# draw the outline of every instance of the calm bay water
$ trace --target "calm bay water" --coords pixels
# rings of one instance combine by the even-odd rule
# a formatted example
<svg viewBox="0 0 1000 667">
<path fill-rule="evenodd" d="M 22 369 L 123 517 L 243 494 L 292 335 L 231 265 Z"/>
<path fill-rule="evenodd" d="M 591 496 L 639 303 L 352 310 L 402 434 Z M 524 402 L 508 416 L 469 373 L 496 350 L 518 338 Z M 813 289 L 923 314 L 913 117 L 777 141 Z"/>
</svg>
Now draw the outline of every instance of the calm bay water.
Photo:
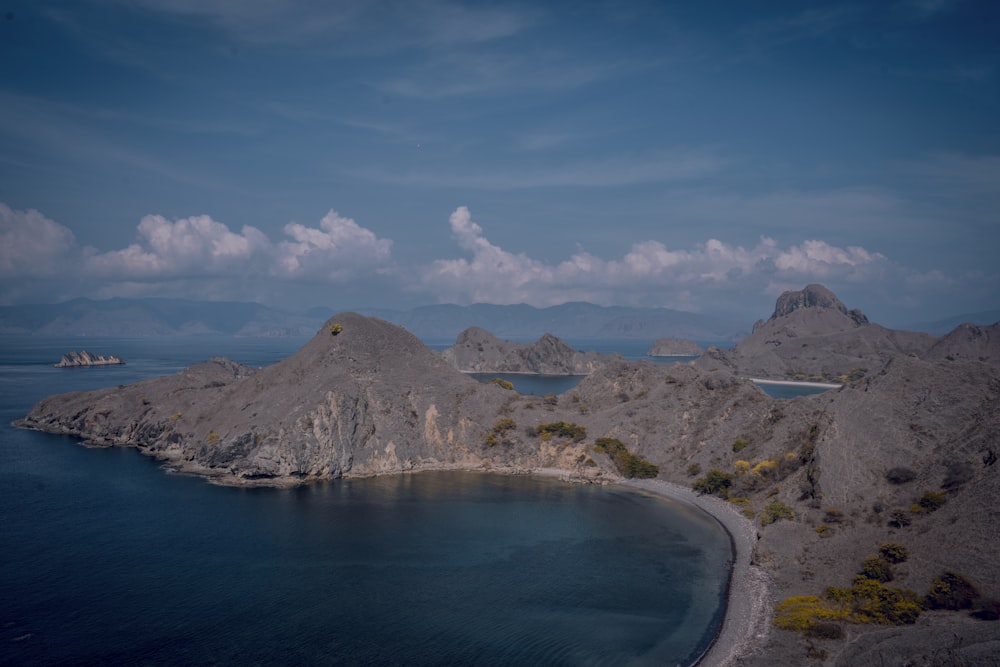
<svg viewBox="0 0 1000 667">
<path fill-rule="evenodd" d="M 197 478 L 169 474 L 132 449 L 85 449 L 70 438 L 14 429 L 8 424 L 49 393 L 120 384 L 168 373 L 218 354 L 257 366 L 274 362 L 298 349 L 304 341 L 217 338 L 149 339 L 27 339 L 0 337 L 0 632 L 0 664 L 464 664 L 665 665 L 690 663 L 710 641 L 719 624 L 730 540 L 712 520 L 690 509 L 630 491 L 570 485 L 552 480 L 463 473 L 427 473 L 325 483 L 293 489 L 237 489 L 212 486 Z M 72 369 L 52 369 L 60 354 L 82 346 L 92 352 L 124 356 L 126 366 Z"/>
</svg>

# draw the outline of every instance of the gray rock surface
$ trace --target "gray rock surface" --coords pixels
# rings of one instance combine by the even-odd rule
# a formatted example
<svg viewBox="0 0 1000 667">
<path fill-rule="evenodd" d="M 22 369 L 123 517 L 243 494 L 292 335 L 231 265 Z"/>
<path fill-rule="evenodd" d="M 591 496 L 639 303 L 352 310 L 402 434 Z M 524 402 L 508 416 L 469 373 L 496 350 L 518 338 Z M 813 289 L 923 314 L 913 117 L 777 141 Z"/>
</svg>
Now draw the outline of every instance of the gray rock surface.
<svg viewBox="0 0 1000 667">
<path fill-rule="evenodd" d="M 501 340 L 485 330 L 477 327 L 470 327 L 458 335 L 455 344 L 442 352 L 442 357 L 455 368 L 464 372 L 527 373 L 550 375 L 587 375 L 614 359 L 621 359 L 620 355 L 602 355 L 595 352 L 583 352 L 575 350 L 563 341 L 548 333 L 534 343 L 518 343 Z"/>
</svg>

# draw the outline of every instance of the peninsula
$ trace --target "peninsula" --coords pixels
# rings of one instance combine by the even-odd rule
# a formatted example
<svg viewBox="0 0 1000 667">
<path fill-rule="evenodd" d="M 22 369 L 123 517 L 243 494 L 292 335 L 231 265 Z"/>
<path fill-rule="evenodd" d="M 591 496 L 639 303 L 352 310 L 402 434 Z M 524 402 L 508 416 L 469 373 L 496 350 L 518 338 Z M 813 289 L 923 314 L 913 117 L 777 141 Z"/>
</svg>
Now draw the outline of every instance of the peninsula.
<svg viewBox="0 0 1000 667">
<path fill-rule="evenodd" d="M 231 485 L 291 485 L 316 480 L 438 469 L 543 472 L 590 483 L 627 483 L 697 504 L 721 519 L 736 541 L 737 555 L 726 626 L 703 664 L 788 665 L 929 664 L 945 653 L 956 664 L 987 664 L 1000 639 L 1000 615 L 1000 545 L 994 499 L 1000 496 L 1000 354 L 1000 326 L 962 328 L 942 338 L 884 329 L 844 306 L 821 285 L 781 295 L 773 316 L 733 350 L 709 349 L 694 365 L 603 360 L 573 389 L 553 398 L 532 396 L 473 380 L 398 325 L 352 313 L 334 315 L 298 353 L 259 370 L 215 358 L 177 374 L 123 386 L 44 398 L 17 425 L 76 436 L 92 446 L 131 446 L 175 469 Z M 747 377 L 786 379 L 797 374 L 839 379 L 840 389 L 785 401 L 769 397 Z"/>
</svg>

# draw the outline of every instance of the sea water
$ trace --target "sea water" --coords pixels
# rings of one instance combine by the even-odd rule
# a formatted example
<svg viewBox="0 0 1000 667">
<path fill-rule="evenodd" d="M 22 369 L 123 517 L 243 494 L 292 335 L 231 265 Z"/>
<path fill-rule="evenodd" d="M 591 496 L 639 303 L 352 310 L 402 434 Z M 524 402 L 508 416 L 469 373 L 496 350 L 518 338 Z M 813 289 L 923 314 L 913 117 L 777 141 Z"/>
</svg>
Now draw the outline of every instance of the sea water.
<svg viewBox="0 0 1000 667">
<path fill-rule="evenodd" d="M 0 345 L 0 664 L 450 664 L 653 665 L 689 664 L 705 649 L 720 626 L 730 554 L 729 538 L 712 519 L 690 508 L 624 489 L 573 485 L 549 479 L 451 472 L 334 481 L 289 489 L 215 487 L 198 478 L 171 474 L 133 449 L 83 447 L 72 438 L 11 428 L 10 424 L 42 397 L 58 392 L 117 385 L 171 372 L 219 354 L 260 367 L 290 354 L 305 341 L 209 337 L 122 339 L 31 339 L 7 336 Z M 53 369 L 61 354 L 82 347 L 96 354 L 120 354 L 127 365 L 69 369 Z"/>
</svg>

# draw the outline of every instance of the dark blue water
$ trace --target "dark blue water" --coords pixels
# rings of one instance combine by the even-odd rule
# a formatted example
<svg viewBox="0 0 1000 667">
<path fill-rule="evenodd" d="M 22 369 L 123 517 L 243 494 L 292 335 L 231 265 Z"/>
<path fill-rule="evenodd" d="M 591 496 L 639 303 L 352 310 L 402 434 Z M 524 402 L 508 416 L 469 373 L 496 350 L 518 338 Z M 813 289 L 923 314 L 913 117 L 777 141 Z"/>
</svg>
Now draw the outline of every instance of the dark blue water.
<svg viewBox="0 0 1000 667">
<path fill-rule="evenodd" d="M 86 449 L 69 438 L 10 428 L 40 397 L 61 391 L 120 384 L 175 370 L 218 354 L 260 366 L 292 353 L 302 341 L 216 338 L 85 340 L 86 350 L 123 355 L 128 365 L 77 369 L 52 369 L 60 354 L 81 347 L 81 339 L 32 341 L 8 336 L 0 343 L 0 664 L 465 664 L 662 665 L 690 663 L 708 644 L 719 623 L 730 541 L 714 522 L 697 512 L 629 491 L 571 485 L 545 479 L 459 473 L 433 473 L 340 481 L 285 490 L 217 488 L 197 478 L 169 474 L 132 449 Z"/>
</svg>

